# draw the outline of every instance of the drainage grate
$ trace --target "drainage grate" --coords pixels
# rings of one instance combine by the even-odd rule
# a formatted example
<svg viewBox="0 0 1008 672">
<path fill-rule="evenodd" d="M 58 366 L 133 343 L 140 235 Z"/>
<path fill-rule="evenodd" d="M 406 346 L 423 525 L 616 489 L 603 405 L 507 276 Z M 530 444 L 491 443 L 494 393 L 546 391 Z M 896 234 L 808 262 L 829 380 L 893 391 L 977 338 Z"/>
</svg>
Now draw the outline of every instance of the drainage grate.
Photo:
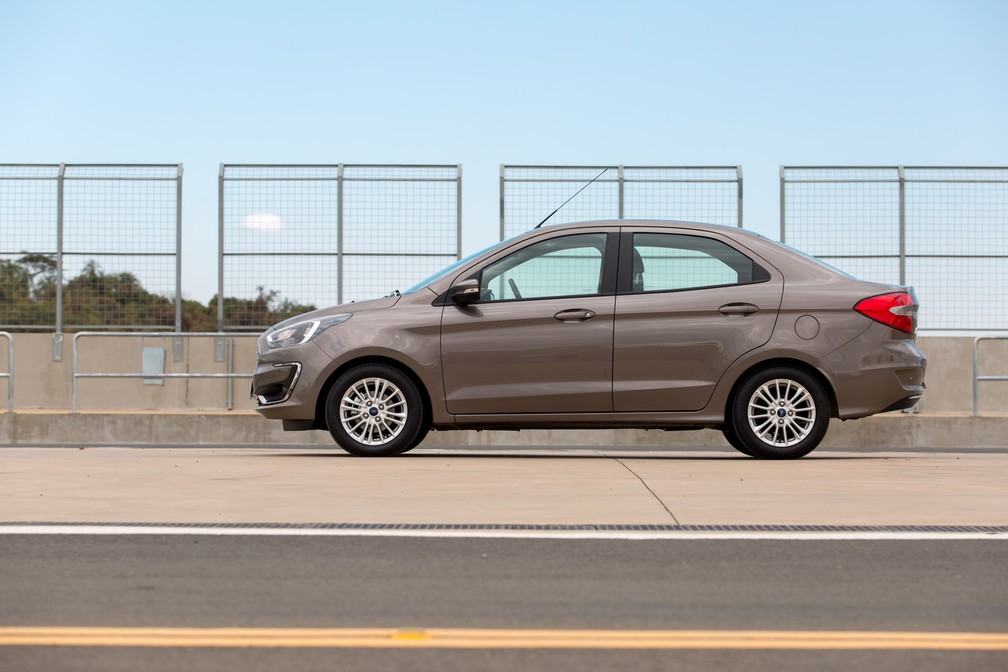
<svg viewBox="0 0 1008 672">
<path fill-rule="evenodd" d="M 754 525 L 682 524 L 579 524 L 575 525 L 553 524 L 476 524 L 404 523 L 163 523 L 141 522 L 0 522 L 1 527 L 124 527 L 184 529 L 265 529 L 319 530 L 359 530 L 363 531 L 384 530 L 449 531 L 562 531 L 583 532 L 587 531 L 618 532 L 736 532 L 893 533 L 947 533 L 1002 534 L 1008 533 L 1008 525 L 991 526 L 979 525 L 782 525 L 766 524 Z"/>
</svg>

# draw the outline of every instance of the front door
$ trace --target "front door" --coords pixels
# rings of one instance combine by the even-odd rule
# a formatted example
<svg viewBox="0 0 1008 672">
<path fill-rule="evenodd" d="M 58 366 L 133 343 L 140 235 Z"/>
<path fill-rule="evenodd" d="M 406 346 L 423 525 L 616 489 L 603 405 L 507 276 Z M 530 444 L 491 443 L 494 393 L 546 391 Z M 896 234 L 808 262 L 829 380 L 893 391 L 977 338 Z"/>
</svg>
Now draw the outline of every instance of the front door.
<svg viewBox="0 0 1008 672">
<path fill-rule="evenodd" d="M 502 414 L 607 412 L 612 410 L 612 359 L 615 292 L 616 234 L 603 229 L 593 232 L 563 235 L 560 231 L 491 260 L 479 272 L 481 301 L 467 306 L 448 301 L 442 316 L 442 363 L 448 413 L 457 414 Z"/>
</svg>

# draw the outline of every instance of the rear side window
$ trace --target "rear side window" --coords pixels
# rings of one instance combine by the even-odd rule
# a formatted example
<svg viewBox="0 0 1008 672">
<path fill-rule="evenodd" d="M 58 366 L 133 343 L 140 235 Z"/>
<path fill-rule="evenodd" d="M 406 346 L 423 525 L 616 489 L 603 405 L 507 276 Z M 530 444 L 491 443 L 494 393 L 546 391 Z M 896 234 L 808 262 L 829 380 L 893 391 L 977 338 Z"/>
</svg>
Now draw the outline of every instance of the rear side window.
<svg viewBox="0 0 1008 672">
<path fill-rule="evenodd" d="M 767 271 L 741 252 L 718 240 L 698 236 L 656 233 L 633 233 L 632 259 L 627 260 L 633 269 L 628 290 L 633 293 L 673 291 L 748 284 L 766 281 L 770 277 Z"/>
</svg>

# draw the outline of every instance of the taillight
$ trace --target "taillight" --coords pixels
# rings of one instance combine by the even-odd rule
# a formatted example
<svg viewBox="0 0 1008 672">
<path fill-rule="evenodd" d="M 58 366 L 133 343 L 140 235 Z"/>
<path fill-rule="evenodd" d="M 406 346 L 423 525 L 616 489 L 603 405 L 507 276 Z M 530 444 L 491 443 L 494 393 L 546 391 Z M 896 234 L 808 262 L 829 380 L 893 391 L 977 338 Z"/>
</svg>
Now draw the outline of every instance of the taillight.
<svg viewBox="0 0 1008 672">
<path fill-rule="evenodd" d="M 871 319 L 896 329 L 910 334 L 914 333 L 914 324 L 917 307 L 913 298 L 909 292 L 901 291 L 867 298 L 860 301 L 854 306 L 855 310 Z"/>
</svg>

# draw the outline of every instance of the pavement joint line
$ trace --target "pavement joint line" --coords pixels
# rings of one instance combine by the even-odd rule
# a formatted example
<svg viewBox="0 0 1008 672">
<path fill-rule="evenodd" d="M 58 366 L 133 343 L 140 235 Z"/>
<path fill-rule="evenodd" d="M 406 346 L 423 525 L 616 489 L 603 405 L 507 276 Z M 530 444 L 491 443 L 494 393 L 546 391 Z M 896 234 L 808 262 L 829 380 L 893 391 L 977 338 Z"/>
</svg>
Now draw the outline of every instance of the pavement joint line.
<svg viewBox="0 0 1008 672">
<path fill-rule="evenodd" d="M 955 532 L 1008 533 L 1008 525 L 918 525 L 914 524 L 894 525 L 762 524 L 631 524 L 554 523 L 548 524 L 524 523 L 427 523 L 393 522 L 201 522 L 187 521 L 159 522 L 123 521 L 0 521 L 0 526 L 69 527 L 75 526 L 203 528 L 269 528 L 407 530 L 495 530 L 588 531 L 724 531 L 839 532 Z"/>
<path fill-rule="evenodd" d="M 620 459 L 612 455 L 608 455 L 604 452 L 600 452 L 601 455 L 607 456 L 614 460 L 622 466 L 640 481 L 640 482 L 665 510 L 676 525 L 680 524 L 678 520 L 665 503 L 644 480 L 644 479 Z"/>
<path fill-rule="evenodd" d="M 405 537 L 470 539 L 474 538 L 576 540 L 765 540 L 832 541 L 846 540 L 891 541 L 1008 540 L 1008 528 L 981 528 L 943 531 L 929 530 L 852 530 L 832 529 L 803 531 L 778 529 L 716 530 L 691 529 L 687 526 L 636 526 L 669 529 L 635 530 L 608 529 L 622 526 L 568 526 L 576 529 L 566 529 L 562 526 L 484 526 L 411 526 L 390 524 L 379 526 L 290 525 L 212 524 L 205 525 L 132 523 L 105 524 L 67 523 L 0 523 L 0 535 L 178 535 L 201 536 L 291 536 L 314 537 Z M 776 526 L 747 526 L 769 528 Z"/>
<path fill-rule="evenodd" d="M 259 628 L 91 627 L 0 626 L 0 646 L 182 647 L 283 648 L 360 648 L 621 649 L 706 649 L 937 650 L 1008 651 L 1008 633 L 980 632 L 782 631 L 680 630 L 613 630 L 442 628 Z"/>
</svg>

